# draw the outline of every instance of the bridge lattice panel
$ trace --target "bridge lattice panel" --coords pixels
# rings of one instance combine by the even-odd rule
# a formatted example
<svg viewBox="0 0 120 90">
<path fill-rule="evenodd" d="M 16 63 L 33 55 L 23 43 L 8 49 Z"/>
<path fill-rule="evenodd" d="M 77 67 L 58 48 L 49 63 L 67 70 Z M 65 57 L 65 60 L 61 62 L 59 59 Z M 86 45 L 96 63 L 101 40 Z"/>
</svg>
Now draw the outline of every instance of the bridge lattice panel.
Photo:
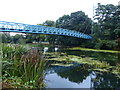
<svg viewBox="0 0 120 90">
<path fill-rule="evenodd" d="M 0 31 L 3 32 L 13 32 L 28 33 L 32 33 L 45 34 L 49 34 L 62 35 L 75 37 L 79 38 L 92 39 L 92 37 L 86 34 L 71 30 L 59 28 L 45 26 L 37 25 L 32 25 L 19 23 L 9 22 L 4 21 L 0 21 Z"/>
</svg>

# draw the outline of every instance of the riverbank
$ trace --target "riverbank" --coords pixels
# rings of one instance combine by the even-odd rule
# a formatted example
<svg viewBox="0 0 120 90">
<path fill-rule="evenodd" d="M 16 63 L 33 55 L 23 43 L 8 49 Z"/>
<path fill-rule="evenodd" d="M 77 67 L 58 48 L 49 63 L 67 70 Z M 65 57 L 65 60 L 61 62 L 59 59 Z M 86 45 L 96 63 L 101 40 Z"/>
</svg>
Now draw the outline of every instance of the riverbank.
<svg viewBox="0 0 120 90">
<path fill-rule="evenodd" d="M 114 53 L 120 53 L 120 51 L 109 50 L 105 50 L 95 49 L 86 48 L 78 47 L 74 47 L 72 48 L 68 48 L 68 50 L 79 50 L 88 51 L 101 52 Z"/>
</svg>

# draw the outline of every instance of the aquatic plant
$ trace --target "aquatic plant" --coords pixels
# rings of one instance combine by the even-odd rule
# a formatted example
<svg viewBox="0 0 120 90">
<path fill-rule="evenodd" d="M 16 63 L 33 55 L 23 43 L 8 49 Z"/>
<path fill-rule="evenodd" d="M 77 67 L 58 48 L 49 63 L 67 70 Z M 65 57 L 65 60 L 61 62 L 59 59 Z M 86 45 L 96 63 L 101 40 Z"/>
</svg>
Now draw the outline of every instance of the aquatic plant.
<svg viewBox="0 0 120 90">
<path fill-rule="evenodd" d="M 118 63 L 115 68 L 115 70 L 114 68 L 112 73 L 117 75 L 118 78 L 120 78 L 120 64 Z"/>
<path fill-rule="evenodd" d="M 45 84 L 43 81 L 45 75 L 46 67 L 47 69 L 46 60 L 45 61 L 42 57 L 42 53 L 41 53 L 36 49 L 32 49 L 30 50 L 29 50 L 26 54 L 22 56 L 21 60 L 22 62 L 22 67 L 23 65 L 22 70 L 24 70 L 23 74 L 22 79 L 23 80 L 29 84 L 33 84 L 35 88 L 36 87 L 43 87 Z"/>
<path fill-rule="evenodd" d="M 45 71 L 47 67 L 46 64 L 46 60 L 43 60 L 42 55 L 43 54 L 38 51 L 34 49 L 30 49 L 30 50 L 27 49 L 21 45 L 3 44 L 2 47 L 3 54 L 2 57 L 2 66 L 3 72 L 2 70 L 3 76 L 3 88 L 22 88 L 20 87 L 29 88 L 33 88 L 44 87 L 45 85 L 45 83 L 43 81 L 45 75 Z"/>
<path fill-rule="evenodd" d="M 54 56 L 53 54 L 54 57 L 52 57 L 52 54 L 53 53 L 51 53 L 47 60 L 49 61 L 53 61 L 57 63 L 51 65 L 55 65 L 59 66 L 60 65 L 61 67 L 61 62 L 62 63 L 67 62 L 69 62 L 64 65 L 64 63 L 62 66 L 64 66 L 68 64 L 68 65 L 73 62 L 74 63 L 75 62 L 81 64 L 88 65 L 89 67 L 89 71 L 91 69 L 92 70 L 102 72 L 109 72 L 115 74 L 119 77 L 120 77 L 120 65 L 119 64 L 115 66 L 111 66 L 108 62 L 104 61 L 94 60 L 94 58 L 87 57 L 83 57 L 83 58 L 80 56 L 71 55 L 67 55 L 65 54 L 60 57 L 55 57 L 55 54 Z"/>
<path fill-rule="evenodd" d="M 12 59 L 16 60 L 20 59 L 20 57 L 28 50 L 21 45 L 5 44 L 2 44 L 2 57 L 5 58 L 9 59 L 10 61 L 11 59 L 14 60 Z"/>
</svg>

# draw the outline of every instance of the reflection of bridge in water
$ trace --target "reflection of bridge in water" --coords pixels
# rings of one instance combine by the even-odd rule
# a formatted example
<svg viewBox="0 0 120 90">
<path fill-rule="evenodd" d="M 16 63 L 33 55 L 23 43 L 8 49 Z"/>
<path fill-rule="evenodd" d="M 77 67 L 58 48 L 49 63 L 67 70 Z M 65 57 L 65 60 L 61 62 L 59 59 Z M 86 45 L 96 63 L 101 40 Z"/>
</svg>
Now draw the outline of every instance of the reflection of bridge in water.
<svg viewBox="0 0 120 90">
<path fill-rule="evenodd" d="M 44 34 L 48 34 L 61 35 L 70 36 L 80 38 L 88 39 L 92 39 L 92 37 L 86 34 L 72 30 L 65 29 L 52 27 L 37 25 L 32 25 L 19 23 L 9 22 L 4 21 L 0 21 L 0 31 L 3 32 L 14 32 L 27 33 L 31 33 Z"/>
</svg>

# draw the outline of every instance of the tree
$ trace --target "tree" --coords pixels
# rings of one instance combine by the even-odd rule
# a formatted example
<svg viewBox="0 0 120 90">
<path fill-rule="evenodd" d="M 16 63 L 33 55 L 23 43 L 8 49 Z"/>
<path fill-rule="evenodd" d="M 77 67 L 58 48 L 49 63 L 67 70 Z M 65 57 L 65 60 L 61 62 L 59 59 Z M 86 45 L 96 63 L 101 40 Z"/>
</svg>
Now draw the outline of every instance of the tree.
<svg viewBox="0 0 120 90">
<path fill-rule="evenodd" d="M 92 22 L 90 18 L 89 19 L 87 15 L 85 15 L 85 13 L 81 11 L 77 11 L 77 12 L 72 13 L 69 15 L 65 15 L 61 17 L 57 20 L 56 21 L 56 26 L 57 28 L 61 28 L 73 30 L 87 34 L 90 34 L 91 32 L 91 22 Z M 77 38 L 65 36 L 58 36 L 56 39 L 56 41 L 58 44 L 70 46 L 77 46 L 82 44 L 80 43 L 86 42 L 84 41 L 86 40 Z"/>
<path fill-rule="evenodd" d="M 42 25 L 46 26 L 55 27 L 55 22 L 50 20 L 46 20 L 45 23 L 44 21 Z"/>
<path fill-rule="evenodd" d="M 46 35 L 42 34 L 35 34 L 31 33 L 33 34 L 26 34 L 26 43 L 33 43 L 34 42 L 39 43 L 43 41 L 45 41 Z"/>
<path fill-rule="evenodd" d="M 51 45 L 52 44 L 55 44 L 56 39 L 57 35 L 46 35 L 45 41 L 49 41 Z M 50 20 L 46 20 L 46 21 L 41 24 L 41 25 L 46 26 L 52 27 L 56 27 L 56 23 L 54 21 Z"/>
<path fill-rule="evenodd" d="M 25 44 L 26 42 L 24 35 L 20 34 L 22 35 L 16 34 L 17 35 L 13 36 L 13 41 L 15 44 L 20 43 L 21 44 Z"/>
<path fill-rule="evenodd" d="M 96 8 L 96 12 L 95 19 L 99 22 L 97 23 L 99 27 L 99 30 L 100 34 L 99 34 L 101 39 L 110 40 L 110 39 L 113 40 L 117 38 L 117 35 L 120 33 L 116 33 L 120 30 L 118 30 L 120 26 L 119 22 L 120 20 L 118 12 L 117 13 L 118 7 L 111 4 L 106 5 L 102 5 L 99 3 L 98 2 L 98 7 Z"/>
<path fill-rule="evenodd" d="M 77 11 L 77 12 L 72 13 L 69 15 L 65 15 L 59 18 L 56 22 L 56 27 L 61 28 L 63 28 L 77 31 L 88 34 L 92 33 L 91 32 L 91 22 L 92 22 L 90 18 L 89 19 L 87 15 L 85 15 L 85 13 L 81 11 Z"/>
<path fill-rule="evenodd" d="M 12 39 L 13 39 L 11 35 L 10 37 L 10 33 L 6 32 L 2 33 L 1 32 L 2 38 L 2 43 L 12 43 Z"/>
<path fill-rule="evenodd" d="M 93 26 L 94 32 L 94 38 L 96 39 L 94 43 L 96 43 L 95 47 L 103 49 L 114 49 L 117 45 L 116 41 L 115 41 L 119 36 L 120 38 L 120 26 L 119 21 L 120 23 L 120 16 L 119 18 L 120 12 L 117 10 L 119 9 L 118 6 L 115 6 L 111 4 L 103 5 L 102 6 L 99 2 L 98 4 L 98 7 L 96 9 L 96 13 L 95 11 L 96 15 L 94 17 L 96 21 L 94 24 L 94 28 Z"/>
</svg>

